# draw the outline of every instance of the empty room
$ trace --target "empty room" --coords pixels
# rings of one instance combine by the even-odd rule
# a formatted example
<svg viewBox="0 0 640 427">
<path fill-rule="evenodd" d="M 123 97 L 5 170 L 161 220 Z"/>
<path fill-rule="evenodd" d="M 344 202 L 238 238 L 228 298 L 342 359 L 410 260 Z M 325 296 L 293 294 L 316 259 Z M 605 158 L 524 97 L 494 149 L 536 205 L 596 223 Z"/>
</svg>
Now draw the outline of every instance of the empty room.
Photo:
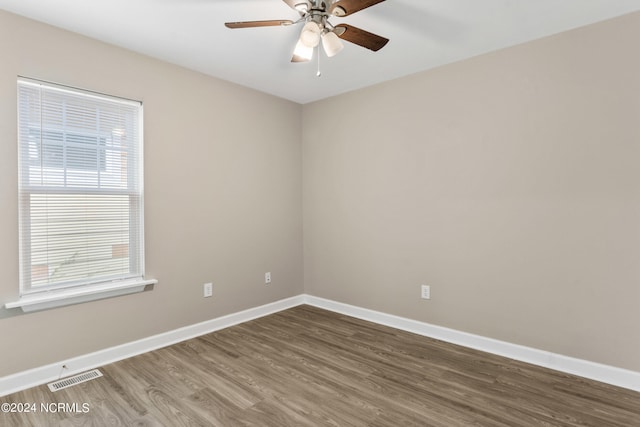
<svg viewBox="0 0 640 427">
<path fill-rule="evenodd" d="M 149 426 L 640 426 L 640 3 L 636 0 L 59 0 L 0 0 L 0 409 L 0 426 L 144 425 Z"/>
</svg>

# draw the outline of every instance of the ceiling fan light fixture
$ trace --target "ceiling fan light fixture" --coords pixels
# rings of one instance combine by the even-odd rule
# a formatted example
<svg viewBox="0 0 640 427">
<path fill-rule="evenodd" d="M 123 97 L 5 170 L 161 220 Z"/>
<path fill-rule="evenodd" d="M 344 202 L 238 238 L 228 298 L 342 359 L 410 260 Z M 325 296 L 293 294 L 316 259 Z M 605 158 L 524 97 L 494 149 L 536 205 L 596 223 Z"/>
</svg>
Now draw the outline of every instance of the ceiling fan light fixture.
<svg viewBox="0 0 640 427">
<path fill-rule="evenodd" d="M 338 53 L 345 47 L 339 38 L 333 31 L 328 31 L 322 34 L 322 44 L 325 52 L 328 57 L 333 57 Z"/>
<path fill-rule="evenodd" d="M 312 58 L 313 54 L 313 47 L 306 46 L 303 42 L 299 40 L 296 45 L 293 55 L 292 62 L 307 62 Z"/>
<path fill-rule="evenodd" d="M 342 17 L 346 15 L 346 10 L 341 6 L 334 6 L 334 7 L 331 13 L 335 16 L 340 17 Z"/>
<path fill-rule="evenodd" d="M 320 40 L 320 35 L 321 31 L 319 25 L 313 21 L 308 21 L 304 26 L 301 33 L 299 41 L 306 46 L 310 48 L 314 48 L 319 44 Z"/>
<path fill-rule="evenodd" d="M 233 29 L 284 26 L 303 24 L 303 28 L 299 34 L 291 62 L 309 62 L 313 56 L 313 51 L 321 42 L 327 56 L 331 58 L 344 49 L 343 40 L 375 52 L 384 47 L 390 40 L 351 25 L 344 23 L 334 26 L 328 21 L 332 17 L 338 17 L 349 16 L 355 13 L 385 1 L 386 0 L 283 0 L 289 7 L 300 14 L 300 18 L 296 21 L 288 20 L 269 20 L 226 22 L 225 27 Z M 318 54 L 318 64 L 321 58 Z"/>
<path fill-rule="evenodd" d="M 295 9 L 302 13 L 305 13 L 309 10 L 309 6 L 308 2 L 302 2 L 294 5 L 294 9 Z"/>
</svg>

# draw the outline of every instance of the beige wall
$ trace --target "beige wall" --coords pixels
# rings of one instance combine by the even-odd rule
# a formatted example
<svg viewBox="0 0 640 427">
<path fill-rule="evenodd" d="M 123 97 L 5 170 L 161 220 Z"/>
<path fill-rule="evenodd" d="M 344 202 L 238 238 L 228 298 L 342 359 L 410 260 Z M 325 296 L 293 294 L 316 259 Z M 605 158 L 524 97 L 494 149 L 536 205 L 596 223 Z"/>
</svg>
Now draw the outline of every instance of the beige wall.
<svg viewBox="0 0 640 427">
<path fill-rule="evenodd" d="M 0 305 L 18 298 L 16 76 L 22 75 L 140 100 L 145 104 L 145 198 L 147 274 L 160 281 L 153 291 L 30 314 L 0 309 L 0 376 L 81 355 L 302 293 L 301 134 L 301 106 L 107 45 L 0 11 L 0 271 Z M 202 298 L 202 284 L 214 281 L 214 298 Z M 265 287 L 263 274 L 271 270 L 274 282 Z"/>
<path fill-rule="evenodd" d="M 303 112 L 303 192 L 305 291 L 310 294 L 523 345 L 624 368 L 640 371 L 640 308 L 640 59 L 640 14 L 634 14 L 305 106 Z M 419 300 L 419 284 L 431 284 L 432 300 Z"/>
</svg>

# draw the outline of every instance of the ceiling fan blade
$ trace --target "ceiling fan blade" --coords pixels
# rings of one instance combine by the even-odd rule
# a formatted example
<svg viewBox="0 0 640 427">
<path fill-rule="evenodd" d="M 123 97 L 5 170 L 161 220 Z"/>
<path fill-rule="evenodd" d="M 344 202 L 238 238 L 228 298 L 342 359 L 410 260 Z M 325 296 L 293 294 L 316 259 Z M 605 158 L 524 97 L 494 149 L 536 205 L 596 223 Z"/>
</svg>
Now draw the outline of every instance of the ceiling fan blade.
<svg viewBox="0 0 640 427">
<path fill-rule="evenodd" d="M 377 35 L 347 24 L 340 24 L 335 27 L 334 32 L 342 39 L 374 51 L 377 51 L 386 45 L 389 39 Z"/>
<path fill-rule="evenodd" d="M 336 16 L 347 16 L 354 13 L 379 3 L 380 3 L 386 0 L 338 0 L 332 4 L 329 10 L 329 13 Z M 295 2 L 297 0 L 284 0 L 287 2 L 291 1 Z"/>
<path fill-rule="evenodd" d="M 229 22 L 225 23 L 225 26 L 232 29 L 243 28 L 264 27 L 273 26 L 285 26 L 293 24 L 293 21 L 289 20 L 265 20 L 261 21 L 255 21 L 233 22 Z"/>
</svg>

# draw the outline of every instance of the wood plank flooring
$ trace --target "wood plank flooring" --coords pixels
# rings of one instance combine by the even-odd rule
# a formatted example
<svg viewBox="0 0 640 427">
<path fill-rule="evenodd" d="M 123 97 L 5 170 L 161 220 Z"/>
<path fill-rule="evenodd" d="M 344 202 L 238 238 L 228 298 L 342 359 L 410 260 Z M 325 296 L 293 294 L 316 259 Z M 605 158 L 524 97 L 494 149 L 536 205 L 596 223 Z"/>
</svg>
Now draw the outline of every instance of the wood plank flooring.
<svg viewBox="0 0 640 427">
<path fill-rule="evenodd" d="M 5 426 L 332 426 L 508 426 L 564 426 L 623 427 L 640 426 L 640 393 L 603 384 L 427 338 L 308 306 L 300 306 L 285 311 L 102 367 L 104 377 L 53 393 L 43 386 L 0 398 L 0 403 L 58 403 L 72 405 L 58 412 L 0 413 L 0 425 Z M 83 402 L 89 405 L 87 413 L 82 410 Z"/>
</svg>

